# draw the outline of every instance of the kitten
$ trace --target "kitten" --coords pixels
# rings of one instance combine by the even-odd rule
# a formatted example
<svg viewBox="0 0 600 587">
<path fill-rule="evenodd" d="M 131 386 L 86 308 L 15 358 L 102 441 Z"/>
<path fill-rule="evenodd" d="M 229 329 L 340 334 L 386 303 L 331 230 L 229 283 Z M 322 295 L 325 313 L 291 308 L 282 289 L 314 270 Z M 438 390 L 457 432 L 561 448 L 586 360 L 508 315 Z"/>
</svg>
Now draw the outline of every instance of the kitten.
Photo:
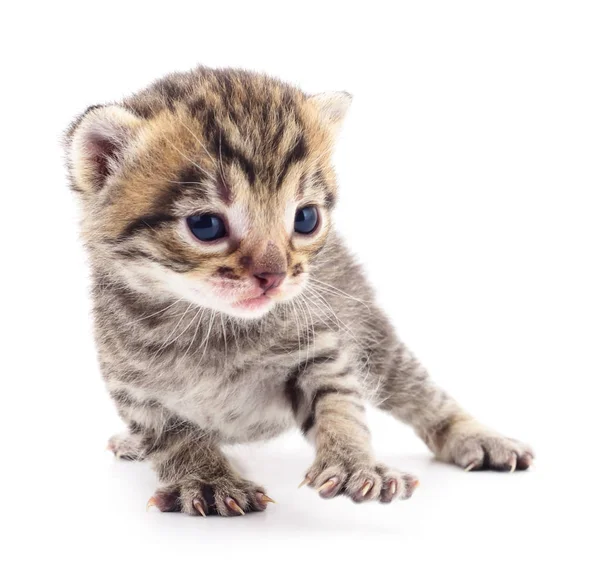
<svg viewBox="0 0 600 587">
<path fill-rule="evenodd" d="M 530 447 L 483 427 L 431 381 L 425 370 L 395 335 L 386 317 L 374 303 L 371 288 L 332 227 L 331 214 L 338 197 L 330 152 L 351 99 L 344 91 L 310 96 L 276 79 L 244 71 L 200 68 L 188 73 L 170 75 L 120 103 L 89 108 L 67 131 L 66 148 L 72 188 L 81 195 L 83 236 L 92 267 L 95 328 L 102 375 L 129 433 L 111 438 L 109 446 L 119 458 L 151 460 L 161 484 L 150 502 L 163 511 L 181 511 L 194 515 L 237 515 L 265 509 L 270 500 L 263 487 L 238 475 L 221 450 L 221 445 L 271 438 L 296 425 L 316 445 L 316 458 L 303 480 L 326 499 L 343 494 L 358 502 L 376 500 L 385 503 L 410 497 L 418 483 L 412 475 L 390 469 L 374 457 L 364 413 L 367 400 L 412 426 L 439 459 L 470 469 L 526 470 L 534 460 Z"/>
</svg>

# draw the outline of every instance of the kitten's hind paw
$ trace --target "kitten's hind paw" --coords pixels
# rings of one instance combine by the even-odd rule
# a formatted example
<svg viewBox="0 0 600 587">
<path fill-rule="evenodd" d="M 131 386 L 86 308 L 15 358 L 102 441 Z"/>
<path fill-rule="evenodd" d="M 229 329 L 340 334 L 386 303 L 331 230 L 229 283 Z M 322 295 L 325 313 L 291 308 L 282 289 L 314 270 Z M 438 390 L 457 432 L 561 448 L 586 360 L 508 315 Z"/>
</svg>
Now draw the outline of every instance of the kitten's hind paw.
<svg viewBox="0 0 600 587">
<path fill-rule="evenodd" d="M 517 470 L 525 470 L 531 467 L 534 459 L 533 450 L 527 445 L 519 441 L 499 435 L 482 427 L 478 428 L 471 424 L 467 423 L 462 425 L 458 424 L 451 429 L 437 456 L 443 460 L 455 463 L 466 471 L 477 470 L 492 470 L 510 472 Z"/>
<path fill-rule="evenodd" d="M 147 508 L 154 506 L 162 512 L 182 512 L 195 516 L 204 516 L 210 515 L 231 516 L 244 515 L 249 512 L 265 511 L 268 503 L 276 503 L 265 492 L 263 488 L 243 479 L 233 480 L 218 480 L 211 483 L 194 480 L 175 486 L 165 487 L 158 489 L 148 502 Z"/>
<path fill-rule="evenodd" d="M 125 460 L 143 460 L 145 456 L 139 445 L 138 441 L 131 435 L 125 433 L 113 435 L 108 441 L 107 450 L 111 450 L 116 457 Z"/>
<path fill-rule="evenodd" d="M 308 472 L 300 487 L 306 484 L 316 489 L 320 496 L 324 498 L 331 498 L 341 494 L 346 495 L 357 503 L 368 501 L 377 500 L 383 503 L 389 503 L 397 499 L 409 499 L 418 485 L 418 480 L 412 475 L 393 470 L 382 464 L 376 465 L 363 465 L 353 466 L 349 463 L 331 464 L 316 463 Z"/>
</svg>

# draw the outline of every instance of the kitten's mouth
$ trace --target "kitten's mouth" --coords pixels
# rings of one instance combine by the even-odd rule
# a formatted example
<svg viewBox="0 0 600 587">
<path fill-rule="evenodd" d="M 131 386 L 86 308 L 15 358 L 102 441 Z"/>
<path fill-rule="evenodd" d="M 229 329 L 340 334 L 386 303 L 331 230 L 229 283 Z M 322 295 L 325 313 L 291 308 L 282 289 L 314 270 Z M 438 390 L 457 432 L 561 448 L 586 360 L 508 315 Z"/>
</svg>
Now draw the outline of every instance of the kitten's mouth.
<svg viewBox="0 0 600 587">
<path fill-rule="evenodd" d="M 252 310 L 263 308 L 274 300 L 264 293 L 256 297 L 236 301 L 232 305 L 233 307 L 238 308 Z"/>
</svg>

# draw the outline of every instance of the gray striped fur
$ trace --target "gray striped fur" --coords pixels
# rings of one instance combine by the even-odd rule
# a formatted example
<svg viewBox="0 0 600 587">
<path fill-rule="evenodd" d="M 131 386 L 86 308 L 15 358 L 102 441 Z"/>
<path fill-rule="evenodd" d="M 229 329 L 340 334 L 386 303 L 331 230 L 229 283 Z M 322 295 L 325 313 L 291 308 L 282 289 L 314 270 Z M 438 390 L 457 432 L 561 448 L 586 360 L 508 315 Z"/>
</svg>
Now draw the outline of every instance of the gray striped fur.
<svg viewBox="0 0 600 587">
<path fill-rule="evenodd" d="M 343 96 L 315 100 L 283 82 L 245 72 L 201 69 L 171 76 L 116 106 L 94 108 L 76 121 L 66 137 L 72 187 L 81 194 L 83 217 L 82 231 L 92 267 L 95 329 L 102 375 L 129 433 L 111 438 L 111 447 L 118 457 L 152 460 L 161 485 L 151 502 L 164 511 L 232 515 L 266 508 L 265 488 L 239 477 L 220 450 L 221 445 L 272 438 L 296 426 L 316 445 L 316 461 L 306 474 L 306 482 L 325 498 L 344 493 L 355 501 L 379 500 L 384 503 L 411 495 L 418 482 L 411 475 L 394 471 L 376 461 L 364 417 L 366 402 L 371 402 L 412 426 L 438 458 L 467 468 L 526 469 L 533 459 L 531 448 L 484 428 L 432 382 L 426 371 L 397 337 L 384 314 L 375 303 L 370 285 L 329 222 L 329 212 L 337 197 L 329 156 L 333 137 L 348 100 Z M 300 295 L 279 299 L 265 314 L 248 319 L 187 297 L 174 287 L 195 271 L 199 280 L 218 275 L 229 283 L 246 279 L 246 268 L 257 261 L 242 251 L 245 240 L 221 256 L 194 252 L 179 236 L 177 222 L 195 206 L 221 198 L 228 207 L 242 198 L 231 186 L 246 185 L 245 208 L 266 235 L 279 219 L 268 216 L 291 196 L 281 195 L 288 179 L 322 206 L 323 232 L 310 246 L 268 242 L 270 264 L 287 265 L 288 279 L 304 279 Z M 161 139 L 165 132 L 182 139 L 174 151 Z M 223 185 L 212 185 L 215 159 L 219 159 Z M 203 150 L 196 150 L 187 131 L 203 143 Z M 92 133 L 109 133 L 104 144 Z M 164 180 L 175 168 L 177 181 Z"/>
</svg>

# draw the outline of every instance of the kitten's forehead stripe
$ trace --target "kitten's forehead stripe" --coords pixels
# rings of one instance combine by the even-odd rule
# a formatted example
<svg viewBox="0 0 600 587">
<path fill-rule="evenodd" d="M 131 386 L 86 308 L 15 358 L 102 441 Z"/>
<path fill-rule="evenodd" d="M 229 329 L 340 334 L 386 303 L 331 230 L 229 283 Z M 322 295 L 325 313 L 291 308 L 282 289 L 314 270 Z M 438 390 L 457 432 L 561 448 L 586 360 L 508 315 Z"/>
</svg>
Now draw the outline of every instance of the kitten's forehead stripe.
<svg viewBox="0 0 600 587">
<path fill-rule="evenodd" d="M 157 213 L 155 214 L 150 214 L 142 216 L 130 222 L 121 233 L 120 238 L 124 240 L 134 235 L 142 230 L 158 228 L 163 225 L 174 221 L 175 217 L 171 215 L 162 213 Z"/>
<path fill-rule="evenodd" d="M 242 153 L 230 145 L 230 144 L 225 136 L 220 135 L 216 150 L 215 147 L 215 142 L 213 139 L 213 151 L 217 152 L 221 160 L 229 164 L 235 163 L 240 167 L 245 174 L 250 185 L 253 186 L 255 183 L 257 175 L 257 170 L 255 164 Z"/>
<path fill-rule="evenodd" d="M 285 158 L 281 168 L 277 182 L 277 188 L 280 188 L 290 167 L 294 164 L 299 162 L 305 159 L 308 153 L 305 137 L 301 135 L 292 149 L 290 150 Z"/>
<path fill-rule="evenodd" d="M 197 198 L 207 199 L 206 195 L 202 187 L 209 178 L 207 174 L 198 167 L 190 164 L 182 169 L 175 180 L 169 180 L 166 188 L 159 193 L 156 205 L 157 208 L 171 212 L 174 212 L 174 206 L 181 198 L 185 194 L 192 194 Z"/>
<path fill-rule="evenodd" d="M 251 187 L 259 181 L 271 189 L 279 189 L 283 183 L 290 167 L 306 158 L 310 150 L 307 139 L 309 135 L 314 135 L 316 129 L 308 129 L 303 111 L 306 95 L 296 88 L 267 77 L 237 70 L 209 70 L 200 68 L 193 77 L 182 74 L 170 76 L 156 83 L 143 92 L 126 101 L 126 105 L 141 116 L 150 119 L 159 115 L 162 111 L 183 112 L 197 122 L 208 151 L 223 166 L 236 166 L 244 173 Z"/>
</svg>

